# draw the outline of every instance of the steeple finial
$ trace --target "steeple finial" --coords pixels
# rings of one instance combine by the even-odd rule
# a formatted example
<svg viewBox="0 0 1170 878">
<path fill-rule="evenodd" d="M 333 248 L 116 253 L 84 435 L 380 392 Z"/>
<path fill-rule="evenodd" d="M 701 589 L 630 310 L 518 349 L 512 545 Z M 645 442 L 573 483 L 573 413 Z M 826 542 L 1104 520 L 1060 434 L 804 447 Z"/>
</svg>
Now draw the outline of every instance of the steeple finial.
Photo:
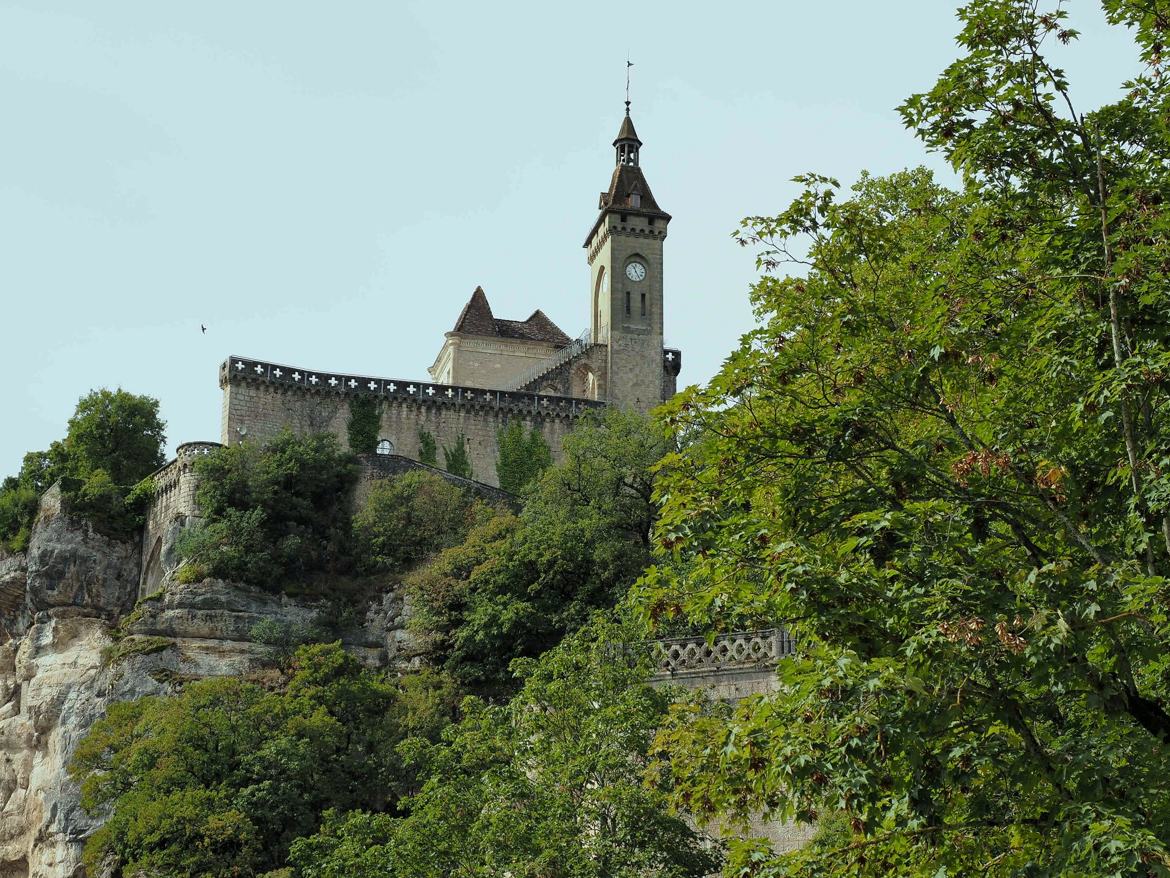
<svg viewBox="0 0 1170 878">
<path fill-rule="evenodd" d="M 630 69 L 633 65 L 633 62 L 629 59 L 629 55 L 627 53 L 626 72 L 626 94 L 625 105 L 627 118 L 630 114 L 630 108 L 631 104 L 630 97 Z"/>
</svg>

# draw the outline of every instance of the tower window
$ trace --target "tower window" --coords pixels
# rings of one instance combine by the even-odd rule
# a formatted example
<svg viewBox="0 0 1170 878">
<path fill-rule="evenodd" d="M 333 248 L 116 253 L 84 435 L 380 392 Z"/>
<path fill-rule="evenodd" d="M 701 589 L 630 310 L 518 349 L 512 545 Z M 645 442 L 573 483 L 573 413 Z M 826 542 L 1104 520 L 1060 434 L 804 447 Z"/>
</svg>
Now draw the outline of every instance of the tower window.
<svg viewBox="0 0 1170 878">
<path fill-rule="evenodd" d="M 640 313 L 642 317 L 646 317 L 647 313 L 646 293 L 644 291 L 640 296 Z"/>
<path fill-rule="evenodd" d="M 625 291 L 625 313 L 628 317 L 631 313 L 631 295 L 629 291 Z"/>
<path fill-rule="evenodd" d="M 631 206 L 636 207 L 641 207 L 641 197 L 640 193 L 632 193 L 630 197 Z"/>
</svg>

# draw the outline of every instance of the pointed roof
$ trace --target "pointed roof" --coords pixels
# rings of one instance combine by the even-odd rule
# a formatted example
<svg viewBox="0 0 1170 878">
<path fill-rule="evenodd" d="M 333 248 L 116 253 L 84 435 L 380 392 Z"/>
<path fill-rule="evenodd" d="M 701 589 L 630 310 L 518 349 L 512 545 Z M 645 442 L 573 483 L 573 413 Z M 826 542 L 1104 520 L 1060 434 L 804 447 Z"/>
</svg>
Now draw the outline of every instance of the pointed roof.
<svg viewBox="0 0 1170 878">
<path fill-rule="evenodd" d="M 562 347 L 571 343 L 571 339 L 541 310 L 534 311 L 525 321 L 507 320 L 494 317 L 482 287 L 477 287 L 471 298 L 461 312 L 452 331 L 463 334 L 517 339 L 542 342 Z"/>
<path fill-rule="evenodd" d="M 638 137 L 627 107 L 627 111 L 618 134 L 614 141 L 615 146 L 622 141 L 635 141 L 639 146 L 643 144 Z"/>
<path fill-rule="evenodd" d="M 486 296 L 481 286 L 477 286 L 472 296 L 461 312 L 452 331 L 483 335 L 494 335 L 494 318 Z"/>
<path fill-rule="evenodd" d="M 619 165 L 614 170 L 608 190 L 601 193 L 599 201 L 599 209 L 619 209 L 646 215 L 669 217 L 656 203 L 644 175 L 639 166 Z M 635 194 L 640 196 L 639 203 L 636 207 L 633 198 Z"/>
<path fill-rule="evenodd" d="M 609 189 L 600 193 L 599 202 L 599 214 L 584 242 L 586 248 L 607 214 L 614 211 L 663 219 L 669 223 L 671 216 L 659 207 L 639 166 L 619 165 L 614 170 Z M 635 207 L 633 195 L 638 195 L 638 203 Z"/>
<path fill-rule="evenodd" d="M 613 172 L 609 188 L 599 194 L 599 214 L 584 243 L 587 248 L 607 213 L 613 211 L 663 219 L 668 222 L 672 218 L 658 206 L 639 164 L 623 163 L 619 154 L 618 163 Z M 635 143 L 640 147 L 642 143 L 638 137 L 627 105 L 627 110 L 614 143 L 615 148 L 622 142 Z"/>
</svg>

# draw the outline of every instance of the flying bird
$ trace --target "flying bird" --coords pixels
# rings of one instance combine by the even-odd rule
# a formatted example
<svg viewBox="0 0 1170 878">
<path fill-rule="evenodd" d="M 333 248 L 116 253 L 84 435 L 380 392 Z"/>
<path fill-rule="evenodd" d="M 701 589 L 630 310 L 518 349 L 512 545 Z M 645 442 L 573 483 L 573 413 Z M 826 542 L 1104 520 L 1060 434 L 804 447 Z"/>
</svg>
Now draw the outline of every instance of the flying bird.
<svg viewBox="0 0 1170 878">
<path fill-rule="evenodd" d="M 206 334 L 207 328 L 205 325 L 201 324 L 201 330 L 202 334 Z"/>
</svg>

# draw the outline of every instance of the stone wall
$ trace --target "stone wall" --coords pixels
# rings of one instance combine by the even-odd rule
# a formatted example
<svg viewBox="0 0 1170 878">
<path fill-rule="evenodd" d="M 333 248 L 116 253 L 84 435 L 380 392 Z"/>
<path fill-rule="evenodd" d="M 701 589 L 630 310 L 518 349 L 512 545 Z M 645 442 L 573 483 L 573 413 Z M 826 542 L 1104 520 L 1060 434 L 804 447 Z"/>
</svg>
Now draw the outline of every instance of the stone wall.
<svg viewBox="0 0 1170 878">
<path fill-rule="evenodd" d="M 194 468 L 195 460 L 222 446 L 212 442 L 190 442 L 179 446 L 176 451 L 176 457 L 153 474 L 154 494 L 144 527 L 139 592 L 141 597 L 154 591 L 162 580 L 165 573 L 176 566 L 175 544 L 179 533 L 197 514 L 195 495 L 197 484 Z"/>
<path fill-rule="evenodd" d="M 390 441 L 394 453 L 418 460 L 420 429 L 430 433 L 441 448 L 453 445 L 461 434 L 467 441 L 474 479 L 496 487 L 497 432 L 510 421 L 519 419 L 526 429 L 539 428 L 557 461 L 562 459 L 562 441 L 579 417 L 605 405 L 599 402 L 549 395 L 320 372 L 233 356 L 220 367 L 220 382 L 224 399 L 221 441 L 226 445 L 244 440 L 264 442 L 287 428 L 298 434 L 327 432 L 347 444 L 349 400 L 360 395 L 378 400 L 382 408 L 379 438 Z"/>
<path fill-rule="evenodd" d="M 535 370 L 521 377 L 515 388 L 520 390 L 588 399 L 608 399 L 608 373 L 611 357 L 607 343 L 574 344 L 551 357 L 547 368 Z M 681 371 L 682 355 L 678 349 L 664 348 L 662 354 L 660 384 L 660 398 L 643 407 L 647 410 L 676 395 L 677 377 Z M 627 338 L 622 344 L 630 344 Z"/>
<path fill-rule="evenodd" d="M 519 500 L 513 495 L 505 491 L 478 481 L 457 476 L 439 468 L 430 466 L 397 454 L 364 454 L 359 457 L 361 469 L 355 490 L 354 507 L 360 509 L 371 488 L 376 482 L 397 476 L 413 470 L 419 470 L 432 473 L 461 488 L 491 505 L 517 506 Z"/>
<path fill-rule="evenodd" d="M 429 371 L 434 381 L 454 385 L 473 385 L 481 387 L 507 389 L 515 379 L 556 352 L 557 346 L 551 343 L 521 339 L 499 338 L 483 338 L 448 332 L 442 350 Z"/>
</svg>

